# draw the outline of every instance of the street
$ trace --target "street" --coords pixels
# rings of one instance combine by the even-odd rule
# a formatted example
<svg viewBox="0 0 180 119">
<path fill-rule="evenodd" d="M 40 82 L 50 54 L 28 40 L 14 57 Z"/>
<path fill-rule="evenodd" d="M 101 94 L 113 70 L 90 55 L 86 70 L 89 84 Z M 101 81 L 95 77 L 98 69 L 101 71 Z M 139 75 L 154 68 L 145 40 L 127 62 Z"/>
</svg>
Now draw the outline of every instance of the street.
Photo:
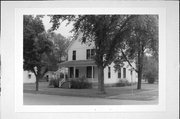
<svg viewBox="0 0 180 119">
<path fill-rule="evenodd" d="M 36 94 L 24 93 L 24 105 L 138 105 L 153 104 L 157 104 L 157 100 L 147 101 L 128 100 L 112 99 L 104 98 L 100 98 L 84 97 L 66 96 L 49 95 L 41 94 Z"/>
</svg>

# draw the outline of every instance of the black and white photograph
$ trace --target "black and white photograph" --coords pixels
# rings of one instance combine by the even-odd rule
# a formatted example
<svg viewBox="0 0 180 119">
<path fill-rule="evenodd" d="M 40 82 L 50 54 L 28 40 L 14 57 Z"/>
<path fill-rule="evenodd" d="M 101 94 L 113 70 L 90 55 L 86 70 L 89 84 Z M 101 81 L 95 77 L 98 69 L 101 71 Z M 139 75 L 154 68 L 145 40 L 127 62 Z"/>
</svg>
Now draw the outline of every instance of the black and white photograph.
<svg viewBox="0 0 180 119">
<path fill-rule="evenodd" d="M 179 101 L 178 93 L 179 91 L 179 80 L 178 76 L 179 70 L 179 19 L 179 10 L 178 2 L 134 1 L 93 1 L 52 1 L 2 2 L 1 36 L 0 63 L 0 116 L 4 119 L 37 119 L 41 118 L 46 119 L 79 119 L 84 118 L 97 119 L 114 119 L 118 118 L 123 119 L 177 119 L 179 111 L 178 105 Z"/>
<path fill-rule="evenodd" d="M 26 105 L 158 105 L 158 80 L 158 51 L 159 47 L 158 44 L 159 40 L 158 31 L 158 15 L 134 15 L 130 14 L 116 15 L 105 15 L 24 15 L 23 18 L 23 94 L 23 104 Z"/>
</svg>

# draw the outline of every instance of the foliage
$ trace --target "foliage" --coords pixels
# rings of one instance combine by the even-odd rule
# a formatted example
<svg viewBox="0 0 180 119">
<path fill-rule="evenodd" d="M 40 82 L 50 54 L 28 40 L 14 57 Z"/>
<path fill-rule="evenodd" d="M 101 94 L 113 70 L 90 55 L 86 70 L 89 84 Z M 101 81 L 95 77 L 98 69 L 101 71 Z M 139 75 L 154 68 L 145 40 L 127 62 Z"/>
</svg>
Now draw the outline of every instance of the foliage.
<svg viewBox="0 0 180 119">
<path fill-rule="evenodd" d="M 24 19 L 23 24 L 24 25 L 23 30 L 23 52 L 24 50 L 23 55 L 24 63 L 23 67 L 24 65 L 24 70 L 29 70 L 33 72 L 34 72 L 34 67 L 39 60 L 38 57 L 36 59 L 36 55 L 37 55 L 35 50 L 33 50 L 37 48 L 36 47 L 34 44 L 35 44 L 35 40 L 38 36 L 38 35 L 44 31 L 44 27 L 41 20 L 36 18 L 36 20 L 33 16 L 29 15 L 24 15 Z M 32 59 L 35 59 L 35 63 L 33 63 Z"/>
<path fill-rule="evenodd" d="M 147 56 L 144 58 L 144 62 L 143 73 L 144 78 L 148 79 L 148 82 L 154 81 L 158 79 L 158 62 L 156 58 L 151 56 Z"/>
<path fill-rule="evenodd" d="M 52 30 L 54 30 L 58 28 L 62 21 L 67 20 L 70 22 L 73 21 L 74 23 L 74 27 L 73 31 L 75 32 L 75 36 L 82 34 L 82 38 L 81 39 L 83 43 L 88 43 L 94 41 L 95 47 L 95 55 L 94 59 L 98 67 L 98 72 L 99 70 L 98 77 L 99 89 L 101 92 L 105 92 L 104 87 L 104 68 L 112 63 L 112 62 L 116 57 L 117 52 L 118 54 L 118 49 L 119 45 L 123 40 L 122 36 L 124 36 L 128 30 L 127 23 L 137 15 L 75 15 L 53 15 L 52 14 L 50 23 L 51 22 L 53 23 Z"/>
<path fill-rule="evenodd" d="M 122 79 L 123 80 L 119 80 L 118 84 L 117 82 L 116 85 L 118 87 L 128 86 L 131 85 L 128 80 Z"/>
<path fill-rule="evenodd" d="M 76 89 L 81 89 L 92 88 L 92 84 L 85 79 L 85 77 L 81 77 L 81 78 L 71 80 L 70 82 L 71 86 L 71 88 Z"/>
<path fill-rule="evenodd" d="M 62 79 L 51 79 L 49 82 L 49 87 L 53 86 L 54 88 L 58 88 L 59 86 L 59 81 Z"/>
<path fill-rule="evenodd" d="M 36 77 L 36 90 L 38 90 L 38 82 L 44 75 L 48 70 L 55 70 L 53 69 L 57 68 L 57 64 L 61 58 L 62 57 L 66 55 L 65 50 L 69 42 L 67 41 L 66 43 L 66 40 L 62 35 L 53 33 L 54 32 L 45 32 L 44 26 L 41 18 L 43 17 L 42 15 L 38 15 L 34 16 L 30 15 L 24 15 L 23 20 L 24 20 L 23 23 L 23 55 L 24 62 L 23 66 L 24 70 L 33 71 Z M 36 66 L 37 68 L 37 74 L 34 69 Z"/>
<path fill-rule="evenodd" d="M 49 30 L 47 34 L 48 34 L 48 38 L 53 42 L 53 53 L 55 58 L 58 63 L 59 63 L 63 62 L 61 61 L 67 59 L 67 52 L 66 50 L 70 42 L 70 40 L 66 38 L 59 33 L 60 34 L 57 34 Z"/>
<path fill-rule="evenodd" d="M 138 73 L 138 89 L 140 89 L 142 70 L 143 66 L 142 61 L 145 52 L 149 51 L 154 55 L 158 56 L 158 16 L 156 15 L 51 15 L 51 22 L 53 23 L 52 30 L 57 29 L 61 23 L 65 20 L 72 21 L 74 22 L 74 27 L 73 31 L 75 32 L 75 36 L 81 33 L 82 35 L 81 41 L 84 43 L 88 43 L 93 41 L 95 45 L 95 55 L 94 59 L 97 65 L 98 69 L 98 86 L 101 92 L 105 92 L 104 87 L 104 68 L 109 65 L 114 61 L 117 65 L 126 60 L 132 68 Z M 137 69 L 130 64 L 135 60 L 137 64 Z"/>
<path fill-rule="evenodd" d="M 125 41 L 126 46 L 123 46 L 127 49 L 125 49 L 125 53 L 128 59 L 134 59 L 134 57 L 137 57 L 139 51 L 143 53 L 146 53 L 154 55 L 154 54 L 158 54 L 158 16 L 156 15 L 146 15 L 144 16 L 138 16 L 137 20 L 136 21 L 132 21 L 132 23 L 130 23 L 131 28 L 132 28 L 130 32 L 129 31 L 129 36 L 126 36 Z"/>
<path fill-rule="evenodd" d="M 148 83 L 154 83 L 155 81 L 155 74 L 152 72 L 147 72 L 145 76 L 145 78 L 149 79 L 148 80 Z"/>
<path fill-rule="evenodd" d="M 41 18 L 43 17 L 41 16 L 36 16 L 28 15 L 24 15 L 23 20 L 24 20 L 23 23 L 23 59 L 24 60 L 23 65 L 24 70 L 33 71 L 36 77 L 36 90 L 38 90 L 38 82 L 48 70 L 47 65 L 48 65 L 49 57 L 47 57 L 51 54 L 52 48 L 51 50 L 52 44 L 52 42 L 48 40 L 45 34 L 44 33 L 44 27 Z M 37 67 L 37 72 L 35 71 L 34 67 Z"/>
<path fill-rule="evenodd" d="M 144 65 L 143 60 L 145 55 L 147 54 L 152 55 L 158 59 L 158 16 L 156 15 L 140 15 L 135 18 L 129 22 L 127 26 L 129 30 L 127 31 L 125 36 L 122 38 L 124 39 L 119 48 L 120 54 L 115 61 L 116 66 L 121 64 L 117 61 L 127 61 L 132 68 L 138 73 L 138 82 L 137 89 L 141 89 L 141 83 L 143 67 Z M 136 67 L 133 67 L 131 63 L 135 61 L 136 63 Z"/>
</svg>

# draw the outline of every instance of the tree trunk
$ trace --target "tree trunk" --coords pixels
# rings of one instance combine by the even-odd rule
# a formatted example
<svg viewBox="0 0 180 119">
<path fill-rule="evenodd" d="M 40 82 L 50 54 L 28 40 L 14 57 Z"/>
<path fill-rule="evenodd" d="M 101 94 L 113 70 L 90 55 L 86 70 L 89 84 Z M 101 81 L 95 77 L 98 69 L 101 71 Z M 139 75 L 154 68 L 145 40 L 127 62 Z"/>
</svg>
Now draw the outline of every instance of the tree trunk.
<svg viewBox="0 0 180 119">
<path fill-rule="evenodd" d="M 137 89 L 141 89 L 142 73 L 143 67 L 143 63 L 144 55 L 143 46 L 142 45 L 138 46 L 140 47 L 138 51 L 138 82 Z M 141 45 L 141 42 L 140 43 Z"/>
<path fill-rule="evenodd" d="M 142 75 L 142 69 L 143 68 L 139 67 L 138 72 L 138 82 L 137 89 L 141 89 L 141 85 Z"/>
<path fill-rule="evenodd" d="M 99 66 L 98 69 L 98 88 L 100 92 L 100 93 L 104 94 L 105 93 L 104 82 L 104 70 L 103 66 Z"/>
<path fill-rule="evenodd" d="M 40 90 L 39 89 L 39 76 L 36 75 L 36 91 Z"/>
<path fill-rule="evenodd" d="M 141 43 L 139 39 L 138 43 L 139 47 L 138 48 L 138 80 L 137 89 L 141 89 L 141 77 L 142 73 L 141 66 L 141 55 L 140 57 L 141 53 L 141 47 L 140 49 L 141 45 L 140 46 Z"/>
</svg>

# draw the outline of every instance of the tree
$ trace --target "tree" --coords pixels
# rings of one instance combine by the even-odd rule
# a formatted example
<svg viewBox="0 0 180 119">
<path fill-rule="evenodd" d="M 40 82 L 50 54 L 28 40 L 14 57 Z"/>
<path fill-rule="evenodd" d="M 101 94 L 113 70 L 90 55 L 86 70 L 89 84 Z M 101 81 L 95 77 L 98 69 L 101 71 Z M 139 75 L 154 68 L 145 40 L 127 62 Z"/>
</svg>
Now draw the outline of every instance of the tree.
<svg viewBox="0 0 180 119">
<path fill-rule="evenodd" d="M 72 15 L 55 15 L 51 16 L 51 22 L 53 23 L 52 30 L 54 30 L 58 28 L 62 21 L 67 20 L 70 22 L 73 21 L 74 23 L 74 27 L 73 32 L 74 30 L 76 36 L 80 33 L 84 34 L 83 35 L 81 39 L 83 43 L 92 42 L 94 42 L 95 46 L 95 55 L 94 59 L 96 64 L 97 64 L 98 70 L 98 87 L 101 93 L 105 93 L 104 82 L 104 68 L 111 64 L 113 62 L 117 55 L 119 47 L 119 45 L 123 40 L 122 36 L 124 36 L 129 29 L 128 30 L 127 23 L 131 20 L 137 16 L 135 15 L 80 15 L 76 16 Z"/>
<path fill-rule="evenodd" d="M 158 62 L 156 58 L 157 57 L 151 56 L 149 56 L 145 55 L 143 62 L 144 63 L 143 70 L 143 78 L 147 79 L 152 77 L 152 78 L 157 80 L 158 78 Z M 148 75 L 152 74 L 151 75 L 151 76 Z"/>
<path fill-rule="evenodd" d="M 36 91 L 38 91 L 38 83 L 39 81 L 47 71 L 48 69 L 48 55 L 51 54 L 52 48 L 51 50 L 52 44 L 52 42 L 48 40 L 45 34 L 42 33 L 45 31 L 44 28 L 41 18 L 43 16 L 35 16 L 35 17 L 31 15 L 24 15 L 23 20 L 24 20 L 23 23 L 23 59 L 24 60 L 23 65 L 24 70 L 30 71 L 34 73 L 36 77 Z"/>
<path fill-rule="evenodd" d="M 53 50 L 54 58 L 56 59 L 57 63 L 61 63 L 63 60 L 67 58 L 67 54 L 66 49 L 68 46 L 70 42 L 71 41 L 60 34 L 61 33 L 56 34 L 55 32 L 49 31 L 48 32 L 48 39 L 52 41 L 53 43 Z"/>
<path fill-rule="evenodd" d="M 123 59 L 123 61 L 127 61 L 132 68 L 137 72 L 138 76 L 138 82 L 137 89 L 141 89 L 141 83 L 143 70 L 144 62 L 143 60 L 146 53 L 153 56 L 157 58 L 155 59 L 158 59 L 158 16 L 156 15 L 139 15 L 135 19 L 128 23 L 128 25 L 127 25 L 129 30 L 128 31 L 124 37 L 123 36 L 124 40 L 125 41 L 121 42 L 121 47 L 119 47 L 121 56 L 118 56 L 120 57 L 116 60 L 122 59 L 121 60 Z M 137 62 L 136 63 L 136 67 L 133 67 L 131 63 L 133 61 Z M 118 65 L 118 63 L 120 62 L 116 61 L 116 65 Z"/>
</svg>

